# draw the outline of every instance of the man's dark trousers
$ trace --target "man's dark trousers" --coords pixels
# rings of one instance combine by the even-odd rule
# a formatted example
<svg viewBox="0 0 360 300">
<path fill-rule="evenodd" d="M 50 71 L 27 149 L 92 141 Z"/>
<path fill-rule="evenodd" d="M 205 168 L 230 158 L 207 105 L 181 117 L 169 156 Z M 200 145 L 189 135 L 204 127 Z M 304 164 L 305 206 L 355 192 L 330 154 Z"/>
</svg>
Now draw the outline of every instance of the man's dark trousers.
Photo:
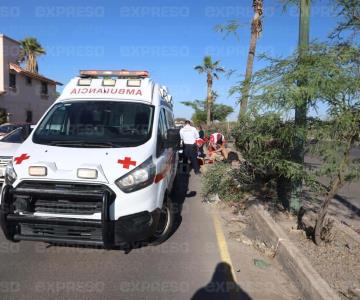
<svg viewBox="0 0 360 300">
<path fill-rule="evenodd" d="M 184 147 L 184 159 L 186 164 L 190 158 L 192 167 L 193 168 L 195 173 L 198 173 L 200 169 L 199 164 L 197 158 L 197 148 L 196 144 L 185 144 Z"/>
</svg>

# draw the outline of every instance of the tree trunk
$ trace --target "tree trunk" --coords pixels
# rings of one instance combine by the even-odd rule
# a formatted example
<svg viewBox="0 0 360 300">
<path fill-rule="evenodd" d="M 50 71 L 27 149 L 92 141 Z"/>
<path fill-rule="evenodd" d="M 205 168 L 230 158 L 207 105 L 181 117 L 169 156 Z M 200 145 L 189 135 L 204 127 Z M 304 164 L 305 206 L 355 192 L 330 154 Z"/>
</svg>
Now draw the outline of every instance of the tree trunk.
<svg viewBox="0 0 360 300">
<path fill-rule="evenodd" d="M 300 9 L 299 30 L 299 48 L 300 56 L 308 51 L 309 44 L 310 24 L 310 0 L 300 0 Z"/>
<path fill-rule="evenodd" d="M 34 54 L 33 53 L 29 53 L 28 56 L 26 63 L 26 70 L 30 72 L 37 73 L 36 67 L 37 63 L 36 62 L 36 58 Z"/>
<path fill-rule="evenodd" d="M 31 68 L 31 58 L 28 54 L 27 60 L 26 58 L 26 62 L 25 69 L 30 72 Z"/>
<path fill-rule="evenodd" d="M 337 193 L 344 183 L 344 175 L 348 167 L 350 159 L 350 151 L 353 144 L 357 136 L 352 136 L 349 140 L 343 153 L 343 158 L 339 166 L 337 175 L 335 179 L 331 182 L 330 187 L 330 191 L 326 193 L 325 199 L 318 213 L 317 221 L 316 222 L 314 232 L 314 240 L 317 245 L 321 245 L 322 241 L 321 234 L 324 223 L 325 218 L 327 214 L 328 208 L 331 201 Z"/>
<path fill-rule="evenodd" d="M 251 82 L 251 79 L 253 71 L 253 64 L 256 51 L 256 47 L 257 41 L 262 30 L 262 21 L 261 23 L 262 7 L 263 7 L 262 0 L 258 1 L 253 0 L 254 15 L 251 26 L 251 36 L 246 68 L 245 77 L 241 91 L 240 110 L 239 119 L 245 114 L 247 110 L 249 94 Z"/>
<path fill-rule="evenodd" d="M 325 218 L 327 214 L 329 204 L 340 188 L 342 184 L 341 185 L 341 180 L 338 175 L 338 177 L 332 182 L 331 187 L 331 189 L 326 195 L 324 202 L 323 202 L 319 211 L 318 214 L 314 230 L 314 240 L 317 245 L 321 245 L 322 241 L 321 236 L 322 229 L 324 224 Z"/>
<path fill-rule="evenodd" d="M 253 69 L 253 64 L 256 50 L 257 38 L 257 34 L 252 29 L 252 31 L 249 50 L 247 60 L 246 71 L 242 89 L 241 94 L 240 107 L 240 111 L 239 118 L 245 114 L 247 110 L 249 93 L 250 89 L 251 80 Z M 255 15 L 254 18 L 255 20 Z"/>
<path fill-rule="evenodd" d="M 211 116 L 213 95 L 212 94 L 212 82 L 213 84 L 212 77 L 212 76 L 209 72 L 207 75 L 207 126 L 210 126 L 211 124 Z"/>
<path fill-rule="evenodd" d="M 295 149 L 293 154 L 293 158 L 295 162 L 302 164 L 304 163 L 304 149 L 306 138 L 306 130 L 307 108 L 308 99 L 306 95 L 297 104 L 295 108 L 295 126 L 297 130 L 294 141 Z M 300 8 L 299 31 L 299 43 L 298 47 L 299 51 L 299 59 L 301 60 L 308 50 L 309 44 L 309 34 L 310 26 L 309 28 L 310 14 L 310 0 L 300 0 Z M 302 181 L 292 183 L 292 190 L 290 202 L 290 208 L 294 213 L 298 213 L 301 205 Z M 299 86 L 305 83 L 303 82 L 299 82 Z"/>
</svg>

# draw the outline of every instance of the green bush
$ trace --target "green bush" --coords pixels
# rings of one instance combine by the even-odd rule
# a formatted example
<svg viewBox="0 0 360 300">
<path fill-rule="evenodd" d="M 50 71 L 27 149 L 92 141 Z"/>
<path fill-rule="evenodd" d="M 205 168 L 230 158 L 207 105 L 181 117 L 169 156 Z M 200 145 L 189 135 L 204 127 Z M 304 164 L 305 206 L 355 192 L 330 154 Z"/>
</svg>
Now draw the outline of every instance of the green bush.
<svg viewBox="0 0 360 300">
<path fill-rule="evenodd" d="M 286 178 L 290 180 L 300 180 L 304 178 L 304 173 L 302 165 L 294 162 L 292 159 L 294 148 L 293 142 L 297 133 L 293 122 L 285 122 L 276 114 L 269 113 L 261 116 L 249 117 L 241 119 L 238 126 L 233 131 L 236 146 L 242 153 L 245 159 L 254 166 L 255 173 L 259 176 L 265 179 L 280 178 Z"/>
<path fill-rule="evenodd" d="M 291 190 L 292 183 L 304 180 L 308 181 L 309 176 L 305 171 L 303 165 L 294 161 L 293 158 L 295 148 L 294 144 L 301 135 L 295 127 L 294 122 L 287 121 L 283 121 L 278 114 L 269 113 L 264 115 L 248 116 L 241 119 L 238 126 L 233 131 L 236 146 L 241 152 L 243 156 L 253 167 L 259 185 L 266 188 L 270 193 L 276 195 L 283 205 L 284 208 L 289 208 L 289 197 Z"/>
<path fill-rule="evenodd" d="M 209 198 L 210 196 L 218 194 L 219 198 L 226 201 L 236 201 L 240 200 L 243 193 L 247 191 L 254 182 L 254 178 L 250 168 L 247 164 L 242 164 L 237 168 L 233 168 L 228 164 L 222 162 L 218 162 L 210 166 L 209 166 L 205 173 L 202 177 L 202 193 L 205 198 Z"/>
</svg>

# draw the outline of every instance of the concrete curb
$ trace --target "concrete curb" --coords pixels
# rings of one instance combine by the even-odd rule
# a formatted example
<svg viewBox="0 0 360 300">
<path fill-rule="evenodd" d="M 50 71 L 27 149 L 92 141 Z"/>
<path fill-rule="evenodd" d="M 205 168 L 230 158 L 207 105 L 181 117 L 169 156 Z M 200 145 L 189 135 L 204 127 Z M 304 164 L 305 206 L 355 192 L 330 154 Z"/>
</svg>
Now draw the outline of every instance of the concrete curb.
<svg viewBox="0 0 360 300">
<path fill-rule="evenodd" d="M 295 284 L 305 299 L 339 300 L 340 299 L 334 290 L 332 290 L 326 281 L 320 276 L 307 259 L 293 244 L 288 238 L 286 234 L 265 209 L 262 205 L 257 204 L 250 207 L 248 211 L 252 218 L 255 229 L 261 240 L 272 246 L 276 249 L 276 256 L 275 256 L 282 266 L 284 270 Z"/>
</svg>

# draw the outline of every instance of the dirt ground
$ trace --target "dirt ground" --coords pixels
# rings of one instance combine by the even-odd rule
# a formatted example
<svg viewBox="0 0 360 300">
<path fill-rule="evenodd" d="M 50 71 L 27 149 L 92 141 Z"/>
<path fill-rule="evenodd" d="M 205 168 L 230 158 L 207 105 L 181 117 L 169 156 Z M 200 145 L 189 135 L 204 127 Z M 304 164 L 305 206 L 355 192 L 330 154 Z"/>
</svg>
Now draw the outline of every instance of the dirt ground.
<svg viewBox="0 0 360 300">
<path fill-rule="evenodd" d="M 343 299 L 360 299 L 360 245 L 346 235 L 341 231 L 335 228 L 332 229 L 332 240 L 322 246 L 315 245 L 313 241 L 307 238 L 305 232 L 296 229 L 296 219 L 286 214 L 277 213 L 275 217 L 277 223 L 281 225 L 286 232 L 291 241 L 300 249 L 309 260 L 313 266 L 318 272 L 339 295 Z"/>
</svg>

